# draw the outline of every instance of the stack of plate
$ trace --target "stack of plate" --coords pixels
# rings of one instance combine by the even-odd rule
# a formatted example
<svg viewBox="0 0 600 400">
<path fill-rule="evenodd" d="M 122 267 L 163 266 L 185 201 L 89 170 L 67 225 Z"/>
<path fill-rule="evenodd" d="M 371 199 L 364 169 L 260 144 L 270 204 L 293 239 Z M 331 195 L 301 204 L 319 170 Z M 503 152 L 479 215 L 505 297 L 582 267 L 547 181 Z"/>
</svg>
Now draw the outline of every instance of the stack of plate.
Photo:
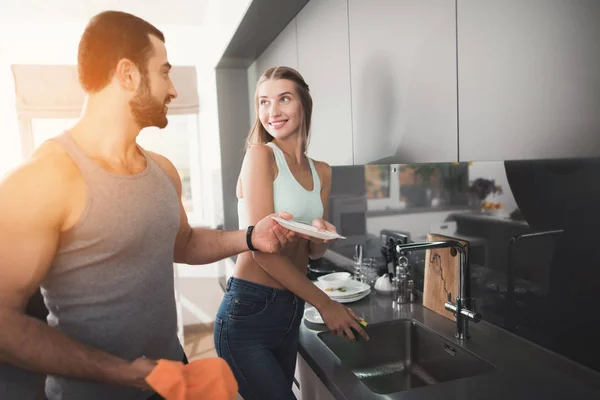
<svg viewBox="0 0 600 400">
<path fill-rule="evenodd" d="M 368 284 L 350 279 L 341 287 L 337 289 L 329 288 L 327 282 L 320 281 L 314 282 L 315 285 L 326 293 L 331 298 L 341 303 L 348 303 L 357 301 L 369 295 L 372 290 Z"/>
</svg>

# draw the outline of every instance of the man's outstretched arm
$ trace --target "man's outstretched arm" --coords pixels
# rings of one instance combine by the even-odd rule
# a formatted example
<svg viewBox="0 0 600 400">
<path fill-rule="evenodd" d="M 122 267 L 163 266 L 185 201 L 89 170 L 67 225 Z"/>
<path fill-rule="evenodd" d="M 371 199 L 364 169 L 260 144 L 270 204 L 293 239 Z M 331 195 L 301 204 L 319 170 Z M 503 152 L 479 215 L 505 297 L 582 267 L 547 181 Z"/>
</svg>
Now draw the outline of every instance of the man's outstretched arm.
<svg viewBox="0 0 600 400">
<path fill-rule="evenodd" d="M 180 226 L 175 245 L 175 262 L 194 265 L 201 264 L 208 264 L 249 250 L 246 239 L 246 230 L 228 231 L 216 230 L 196 227 L 192 228 L 189 224 L 185 210 L 181 201 L 182 186 L 180 177 L 176 169 L 170 161 L 164 157 L 155 153 L 151 153 L 152 157 L 170 177 L 173 182 L 180 200 Z M 274 253 L 278 252 L 289 243 L 297 240 L 296 234 L 282 227 L 269 216 L 256 224 L 251 236 L 251 244 L 261 252 Z M 273 214 L 285 219 L 291 219 L 292 215 L 285 213 Z"/>
</svg>

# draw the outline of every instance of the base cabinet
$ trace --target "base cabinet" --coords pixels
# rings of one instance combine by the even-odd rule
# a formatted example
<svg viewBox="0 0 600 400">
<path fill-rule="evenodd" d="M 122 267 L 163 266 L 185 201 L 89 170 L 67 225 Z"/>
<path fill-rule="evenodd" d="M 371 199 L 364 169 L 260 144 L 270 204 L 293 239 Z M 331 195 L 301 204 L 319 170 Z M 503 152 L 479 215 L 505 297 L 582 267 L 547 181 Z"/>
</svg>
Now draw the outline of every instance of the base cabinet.
<svg viewBox="0 0 600 400">
<path fill-rule="evenodd" d="M 294 385 L 294 393 L 298 400 L 335 400 L 334 396 L 329 391 L 320 379 L 300 354 L 298 354 L 296 371 L 295 376 L 299 384 L 299 388 Z"/>
</svg>

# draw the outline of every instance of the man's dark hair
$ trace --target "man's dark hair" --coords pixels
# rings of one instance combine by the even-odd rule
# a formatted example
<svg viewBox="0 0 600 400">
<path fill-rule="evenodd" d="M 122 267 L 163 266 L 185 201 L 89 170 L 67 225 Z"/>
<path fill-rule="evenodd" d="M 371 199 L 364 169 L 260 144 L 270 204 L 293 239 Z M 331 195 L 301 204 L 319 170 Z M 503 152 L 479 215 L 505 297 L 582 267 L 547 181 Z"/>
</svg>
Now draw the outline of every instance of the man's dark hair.
<svg viewBox="0 0 600 400">
<path fill-rule="evenodd" d="M 79 80 L 84 90 L 89 93 L 98 92 L 108 85 L 116 69 L 118 62 L 124 58 L 131 60 L 138 68 L 142 74 L 146 74 L 148 61 L 153 54 L 153 48 L 149 35 L 153 35 L 164 42 L 165 40 L 163 33 L 147 21 L 128 13 L 116 11 L 105 11 L 93 17 L 88 24 L 79 43 L 78 56 L 78 68 Z"/>
</svg>

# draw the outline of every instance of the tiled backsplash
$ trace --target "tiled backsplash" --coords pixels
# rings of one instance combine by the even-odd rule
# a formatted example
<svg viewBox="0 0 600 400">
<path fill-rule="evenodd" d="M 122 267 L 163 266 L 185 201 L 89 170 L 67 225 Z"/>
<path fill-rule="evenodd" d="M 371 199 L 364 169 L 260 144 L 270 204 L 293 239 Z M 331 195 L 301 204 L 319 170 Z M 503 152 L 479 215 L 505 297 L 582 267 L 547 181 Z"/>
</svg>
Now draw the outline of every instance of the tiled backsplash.
<svg viewBox="0 0 600 400">
<path fill-rule="evenodd" d="M 471 250 L 472 287 L 478 310 L 486 321 L 503 327 L 517 334 L 600 371 L 600 345 L 596 339 L 600 334 L 600 312 L 597 305 L 600 294 L 600 253 L 595 250 L 595 242 L 600 240 L 597 227 L 600 223 L 600 159 L 580 159 L 576 160 L 509 162 L 493 162 L 381 165 L 333 168 L 332 196 L 345 195 L 365 196 L 367 200 L 366 225 L 372 254 L 377 254 L 380 230 L 389 229 L 409 233 L 412 241 L 424 241 L 428 233 L 441 233 L 469 241 Z M 563 231 L 526 237 L 510 246 L 511 238 L 524 234 L 551 229 Z M 417 275 L 423 276 L 423 264 L 413 266 Z M 514 291 L 507 289 L 508 276 L 514 281 Z"/>
</svg>

